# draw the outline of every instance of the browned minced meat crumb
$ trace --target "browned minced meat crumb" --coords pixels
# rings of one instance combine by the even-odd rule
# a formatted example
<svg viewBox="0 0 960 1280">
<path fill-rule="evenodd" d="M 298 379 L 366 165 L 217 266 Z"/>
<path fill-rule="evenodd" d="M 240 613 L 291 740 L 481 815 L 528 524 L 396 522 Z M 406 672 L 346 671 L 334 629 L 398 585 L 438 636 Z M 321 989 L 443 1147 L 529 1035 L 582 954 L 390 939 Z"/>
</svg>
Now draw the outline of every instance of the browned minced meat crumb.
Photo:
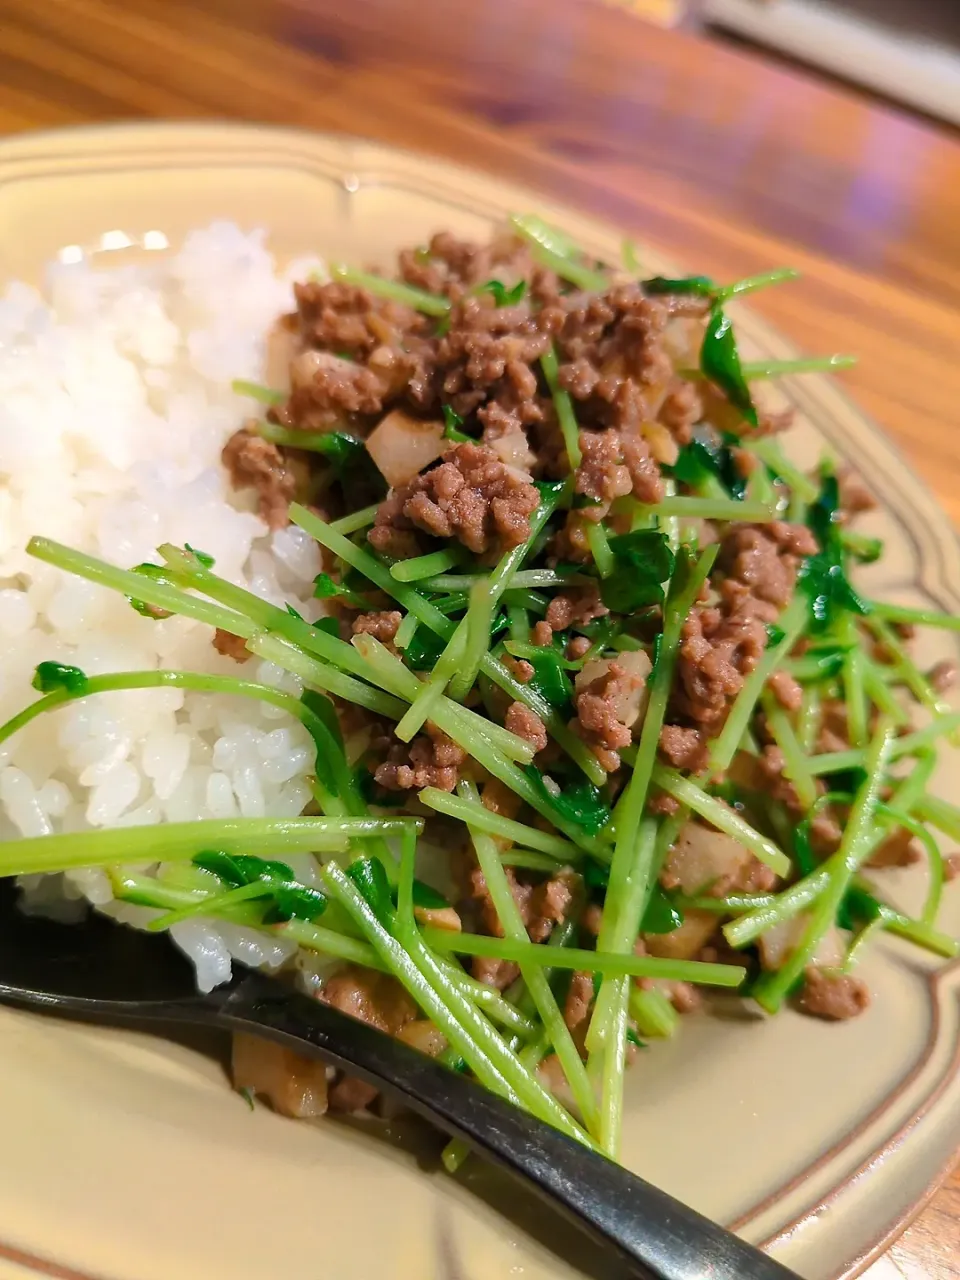
<svg viewBox="0 0 960 1280">
<path fill-rule="evenodd" d="M 654 788 L 651 793 L 647 802 L 647 808 L 650 813 L 660 816 L 671 816 L 679 810 L 679 803 L 674 797 L 659 789 Z"/>
<path fill-rule="evenodd" d="M 576 363 L 581 375 L 591 366 L 598 376 L 577 376 L 569 373 L 563 374 L 563 383 L 578 400 L 594 399 L 609 406 L 617 406 L 618 397 L 625 386 L 632 390 L 668 383 L 672 375 L 672 365 L 663 345 L 663 335 L 669 312 L 659 300 L 646 297 L 637 284 L 616 284 L 603 295 L 581 294 L 564 301 L 567 309 L 555 342 L 563 364 Z M 621 426 L 623 407 L 618 406 L 609 425 Z"/>
<path fill-rule="evenodd" d="M 632 743 L 632 729 L 619 718 L 618 711 L 622 698 L 643 687 L 644 680 L 614 660 L 574 698 L 576 717 L 575 726 L 579 735 L 594 751 L 606 772 L 614 772 L 619 766 L 618 751 Z"/>
<path fill-rule="evenodd" d="M 547 621 L 543 620 L 538 620 L 534 625 L 532 633 L 532 640 L 534 644 L 541 647 L 552 645 L 553 629 Z"/>
<path fill-rule="evenodd" d="M 389 384 L 385 377 L 376 373 L 373 368 L 328 355 L 306 353 L 299 357 L 301 372 L 285 402 L 271 411 L 271 415 L 281 425 L 289 429 L 314 432 L 332 430 L 342 425 L 345 417 L 352 418 L 357 415 L 372 416 L 382 412 Z"/>
<path fill-rule="evenodd" d="M 395 638 L 403 616 L 398 610 L 372 612 L 359 615 L 352 620 L 351 629 L 354 635 L 367 634 L 372 636 L 386 645 L 390 646 Z"/>
<path fill-rule="evenodd" d="M 759 599 L 781 608 L 790 603 L 801 558 L 817 553 L 818 545 L 811 531 L 805 527 L 778 521 L 763 525 L 740 524 L 733 527 L 723 539 L 718 563 L 730 577 L 744 585 Z"/>
<path fill-rule="evenodd" d="M 673 725 L 665 725 L 661 730 L 659 741 L 659 750 L 664 759 L 675 768 L 697 773 L 707 766 L 709 751 L 708 743 L 703 733 L 696 728 Z"/>
<path fill-rule="evenodd" d="M 504 867 L 511 891 L 531 941 L 538 943 L 546 941 L 555 925 L 563 921 L 573 899 L 570 877 L 564 873 L 535 885 L 520 881 L 511 867 Z M 475 866 L 468 876 L 469 900 L 478 906 L 482 931 L 497 937 L 503 937 L 503 929 L 481 870 Z M 519 972 L 518 967 L 510 962 L 484 957 L 475 957 L 472 966 L 474 975 L 477 979 L 502 990 L 514 980 Z"/>
<path fill-rule="evenodd" d="M 816 815 L 810 825 L 811 844 L 814 851 L 821 857 L 833 852 L 838 848 L 842 838 L 842 828 L 836 815 L 829 808 Z"/>
<path fill-rule="evenodd" d="M 552 631 L 563 631 L 572 626 L 584 626 L 597 618 L 608 615 L 609 610 L 602 602 L 597 584 L 591 585 L 560 593 L 554 596 L 548 607 L 545 621 Z"/>
<path fill-rule="evenodd" d="M 690 382 L 678 378 L 673 380 L 660 408 L 659 418 L 670 430 L 679 443 L 686 444 L 692 439 L 692 428 L 703 416 L 704 406 L 696 387 Z"/>
<path fill-rule="evenodd" d="M 390 1035 L 395 1035 L 418 1016 L 417 1007 L 401 985 L 393 977 L 349 964 L 327 981 L 317 996 L 319 1000 Z M 328 1095 L 330 1109 L 343 1112 L 362 1110 L 373 1102 L 379 1092 L 376 1088 L 352 1077 L 343 1076 L 333 1085 Z"/>
<path fill-rule="evenodd" d="M 406 305 L 381 297 L 355 285 L 339 281 L 323 283 L 310 281 L 293 286 L 300 334 L 307 346 L 347 354 L 357 359 L 363 359 L 382 346 L 402 346 L 414 336 L 429 333 L 430 320 Z"/>
<path fill-rule="evenodd" d="M 648 444 L 639 431 L 622 432 L 609 428 L 602 431 L 581 431 L 579 436 L 582 456 L 582 461 L 576 473 L 576 492 L 594 500 L 594 505 L 583 507 L 578 513 L 580 518 L 597 522 L 604 518 L 615 498 L 632 494 L 644 503 L 655 503 L 661 501 L 665 490 L 659 467 L 652 455 Z"/>
<path fill-rule="evenodd" d="M 850 975 L 830 975 L 812 965 L 805 970 L 804 983 L 798 1007 L 807 1014 L 827 1020 L 845 1020 L 860 1015 L 870 1004 L 870 991 L 862 980 Z"/>
<path fill-rule="evenodd" d="M 527 660 L 517 659 L 506 653 L 501 660 L 517 681 L 523 684 L 529 683 L 535 672 L 534 667 Z"/>
<path fill-rule="evenodd" d="M 673 982 L 668 985 L 668 997 L 675 1010 L 681 1014 L 687 1014 L 699 1010 L 703 1003 L 701 994 L 696 987 L 687 982 Z"/>
<path fill-rule="evenodd" d="M 576 970 L 572 976 L 565 1000 L 563 1011 L 564 1020 L 569 1030 L 574 1031 L 585 1022 L 594 999 L 594 987 L 593 974 Z"/>
<path fill-rule="evenodd" d="M 773 673 L 768 679 L 766 683 L 781 707 L 788 711 L 793 712 L 799 711 L 803 701 L 803 689 L 797 680 L 786 671 L 781 670 Z"/>
<path fill-rule="evenodd" d="M 448 792 L 454 790 L 459 779 L 459 770 L 466 758 L 466 752 L 428 721 L 425 734 L 418 735 L 410 745 L 397 742 L 389 750 L 388 759 L 375 770 L 375 781 L 387 790 L 418 790 L 432 786 Z"/>
<path fill-rule="evenodd" d="M 717 605 L 696 605 L 682 625 L 677 667 L 678 678 L 672 698 L 672 709 L 696 725 L 717 729 L 725 718 L 729 704 L 742 687 L 744 676 L 752 671 L 766 647 L 769 616 L 762 601 L 758 601 L 739 583 L 728 581 L 721 585 L 721 602 Z"/>
<path fill-rule="evenodd" d="M 957 680 L 958 672 L 958 665 L 956 661 L 951 659 L 942 660 L 933 666 L 927 674 L 927 678 L 929 682 L 937 692 L 947 692 L 953 687 Z"/>
<path fill-rule="evenodd" d="M 839 506 L 845 517 L 852 516 L 875 509 L 877 504 L 873 496 L 859 475 L 848 467 L 842 467 L 837 474 L 839 493 Z"/>
<path fill-rule="evenodd" d="M 775 744 L 766 744 L 757 758 L 757 776 L 763 782 L 766 793 L 777 802 L 783 804 L 787 809 L 796 814 L 804 813 L 804 806 L 800 800 L 794 785 L 785 775 L 785 760 L 781 748 Z"/>
<path fill-rule="evenodd" d="M 905 828 L 896 828 L 890 832 L 872 853 L 866 865 L 873 868 L 900 867 L 912 865 L 920 860 L 922 855 L 915 843 L 913 834 Z"/>
<path fill-rule="evenodd" d="M 246 642 L 243 638 L 218 627 L 215 631 L 212 643 L 216 651 L 222 655 L 233 659 L 239 663 L 246 662 L 252 655 L 246 646 Z"/>
<path fill-rule="evenodd" d="M 442 463 L 392 492 L 378 509 L 375 523 L 367 537 L 377 551 L 394 555 L 396 548 L 408 546 L 405 536 L 397 540 L 394 534 L 408 535 L 412 527 L 439 538 L 457 537 L 469 550 L 480 556 L 493 547 L 500 548 L 518 545 L 530 535 L 529 518 L 540 502 L 536 488 L 504 465 L 492 451 L 484 446 L 465 442 L 446 454 Z"/>
<path fill-rule="evenodd" d="M 837 698 L 824 701 L 821 712 L 821 723 L 818 732 L 817 749 L 819 753 L 828 753 L 847 750 L 849 746 L 849 739 L 846 704 Z"/>
<path fill-rule="evenodd" d="M 730 452 L 736 469 L 741 478 L 746 479 L 754 473 L 761 464 L 759 459 L 755 453 L 743 448 L 732 447 Z"/>
<path fill-rule="evenodd" d="M 539 716 L 522 702 L 515 701 L 508 708 L 505 719 L 505 728 L 531 745 L 535 753 L 545 750 L 549 739 L 546 728 Z"/>
<path fill-rule="evenodd" d="M 258 495 L 258 507 L 260 516 L 271 529 L 284 528 L 288 522 L 288 508 L 295 495 L 295 477 L 277 446 L 267 441 L 246 427 L 233 434 L 222 449 L 221 458 L 235 488 L 255 488 Z"/>
<path fill-rule="evenodd" d="M 944 860 L 944 876 L 947 881 L 952 881 L 960 877 L 960 853 L 954 853 L 947 856 Z"/>
<path fill-rule="evenodd" d="M 587 636 L 574 636 L 568 642 L 565 653 L 568 660 L 573 661 L 577 661 L 583 658 L 590 649 L 593 643 Z"/>
</svg>

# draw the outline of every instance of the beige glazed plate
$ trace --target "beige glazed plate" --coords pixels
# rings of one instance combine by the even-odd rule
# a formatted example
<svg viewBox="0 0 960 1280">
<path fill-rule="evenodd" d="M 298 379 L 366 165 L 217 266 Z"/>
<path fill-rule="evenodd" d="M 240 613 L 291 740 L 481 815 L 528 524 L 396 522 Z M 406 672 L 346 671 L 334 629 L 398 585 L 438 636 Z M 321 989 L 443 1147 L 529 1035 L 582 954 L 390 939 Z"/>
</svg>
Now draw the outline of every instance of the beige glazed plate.
<svg viewBox="0 0 960 1280">
<path fill-rule="evenodd" d="M 288 1275 L 335 1280 L 560 1280 L 600 1273 L 514 1191 L 475 1169 L 456 1182 L 436 1170 L 437 1142 L 401 1132 L 388 1141 L 369 1126 L 331 1122 L 296 1124 L 248 1107 L 229 1088 L 218 1058 L 199 1049 L 0 1011 L 0 1277 L 55 1276 L 81 1280 L 269 1280 Z M 958 965 L 942 968 L 917 950 L 889 941 L 875 948 L 863 969 L 875 996 L 869 1012 L 852 1022 L 832 1026 L 786 1013 L 767 1022 L 744 1009 L 726 1016 L 690 1018 L 675 1041 L 648 1049 L 631 1072 L 624 1152 L 633 1170 L 760 1243 L 809 1280 L 851 1278 L 878 1253 L 942 1180 L 960 1145 Z M 481 238 L 509 210 L 537 208 L 600 257 L 617 258 L 620 239 L 615 231 L 480 175 L 366 144 L 302 133 L 230 126 L 140 125 L 22 137 L 0 145 L 0 279 L 38 277 L 45 262 L 63 253 L 179 243 L 187 230 L 220 217 L 267 230 L 279 258 L 312 252 L 338 259 L 389 262 L 394 251 L 444 227 Z M 864 573 L 870 591 L 907 603 L 960 611 L 960 555 L 947 519 L 883 438 L 830 382 L 809 378 L 789 388 L 801 418 L 789 441 L 796 460 L 812 464 L 824 444 L 853 459 L 885 507 L 866 528 L 886 538 L 884 561 Z M 738 318 L 748 358 L 790 356 L 790 348 L 746 310 Z M 895 896 L 914 909 L 922 899 L 924 873 L 894 873 Z M 960 932 L 960 888 L 948 890 L 941 927 Z M 953 799 L 960 787 L 960 759 L 954 757 L 938 782 Z M 644 246 L 650 272 L 676 273 Z M 946 655 L 932 642 L 924 661 Z"/>
</svg>

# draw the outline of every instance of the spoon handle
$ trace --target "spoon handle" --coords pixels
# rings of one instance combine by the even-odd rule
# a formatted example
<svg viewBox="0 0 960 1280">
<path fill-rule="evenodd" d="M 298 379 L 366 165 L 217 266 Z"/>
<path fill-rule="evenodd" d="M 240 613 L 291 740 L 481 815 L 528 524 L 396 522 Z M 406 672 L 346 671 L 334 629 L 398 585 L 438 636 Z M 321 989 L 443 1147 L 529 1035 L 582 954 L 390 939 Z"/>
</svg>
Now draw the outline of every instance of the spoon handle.
<svg viewBox="0 0 960 1280">
<path fill-rule="evenodd" d="M 630 1266 L 636 1277 L 653 1280 L 798 1280 L 794 1273 L 760 1251 L 653 1186 L 410 1047 L 338 1011 L 280 986 L 276 981 L 254 972 L 233 986 L 204 996 L 196 1012 L 211 1015 L 224 1028 L 258 1033 L 288 1048 L 316 1055 L 376 1085 L 514 1175 L 526 1180 L 531 1188 Z"/>
</svg>

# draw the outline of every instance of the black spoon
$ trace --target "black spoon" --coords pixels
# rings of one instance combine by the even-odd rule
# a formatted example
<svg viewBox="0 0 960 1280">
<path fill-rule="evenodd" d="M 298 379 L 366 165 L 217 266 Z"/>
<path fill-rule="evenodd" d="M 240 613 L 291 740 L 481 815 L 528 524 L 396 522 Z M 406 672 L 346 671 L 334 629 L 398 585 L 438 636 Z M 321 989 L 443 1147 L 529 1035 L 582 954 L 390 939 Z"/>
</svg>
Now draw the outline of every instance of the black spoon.
<svg viewBox="0 0 960 1280">
<path fill-rule="evenodd" d="M 99 1023 L 179 1024 L 253 1032 L 297 1051 L 317 1056 L 370 1082 L 521 1179 L 644 1280 L 798 1280 L 788 1269 L 665 1193 L 395 1039 L 290 989 L 279 981 L 256 972 L 239 972 L 230 984 L 203 996 L 196 992 L 192 966 L 165 938 L 120 926 L 92 913 L 81 923 L 68 925 L 22 914 L 13 882 L 0 880 L 0 1002 L 44 1010 Z"/>
</svg>

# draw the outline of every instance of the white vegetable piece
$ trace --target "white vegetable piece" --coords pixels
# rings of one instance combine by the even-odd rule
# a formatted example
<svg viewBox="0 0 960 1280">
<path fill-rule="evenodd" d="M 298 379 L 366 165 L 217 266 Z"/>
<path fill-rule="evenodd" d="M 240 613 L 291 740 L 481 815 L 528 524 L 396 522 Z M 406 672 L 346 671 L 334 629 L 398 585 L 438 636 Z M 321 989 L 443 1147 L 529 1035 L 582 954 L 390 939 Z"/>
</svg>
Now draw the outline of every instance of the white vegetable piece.
<svg viewBox="0 0 960 1280">
<path fill-rule="evenodd" d="M 444 437 L 444 426 L 442 422 L 418 420 L 400 410 L 393 410 L 385 416 L 371 433 L 366 442 L 368 452 L 392 489 L 406 484 L 424 468 L 441 456 L 451 445 Z"/>
</svg>

